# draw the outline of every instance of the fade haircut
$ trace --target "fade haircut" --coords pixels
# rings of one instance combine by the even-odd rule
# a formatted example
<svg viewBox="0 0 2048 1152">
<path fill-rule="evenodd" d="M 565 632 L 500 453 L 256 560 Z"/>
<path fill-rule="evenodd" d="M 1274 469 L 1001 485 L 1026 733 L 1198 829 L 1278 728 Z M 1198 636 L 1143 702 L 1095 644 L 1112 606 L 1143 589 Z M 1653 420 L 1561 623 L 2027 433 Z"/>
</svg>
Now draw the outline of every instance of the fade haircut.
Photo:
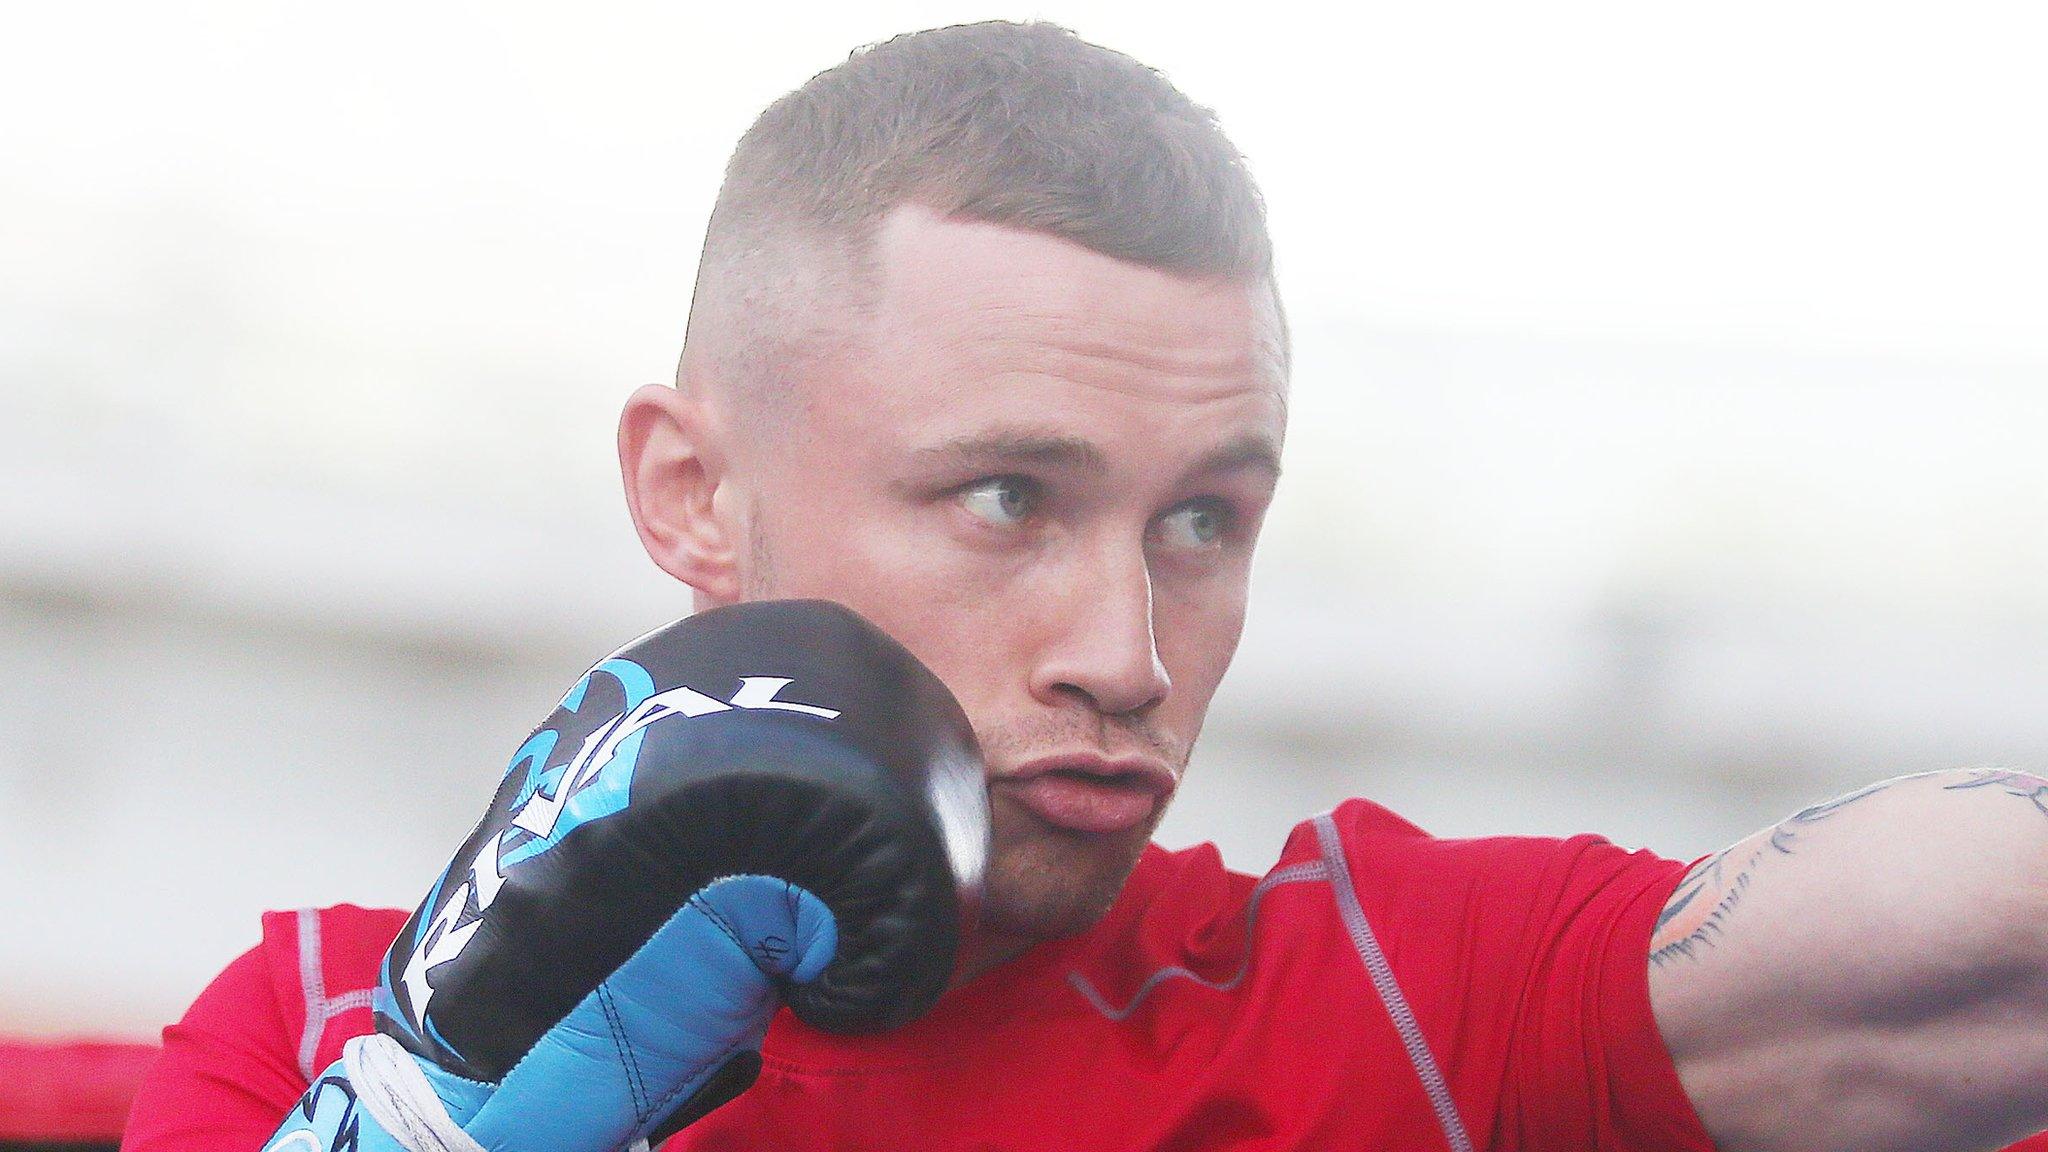
<svg viewBox="0 0 2048 1152">
<path fill-rule="evenodd" d="M 988 22 L 913 33 L 868 46 L 770 105 L 741 139 L 731 160 L 708 226 L 685 343 L 685 366 L 695 357 L 740 391 L 740 411 L 759 407 L 747 400 L 780 397 L 808 360 L 830 354 L 854 337 L 873 296 L 872 239 L 886 214 L 912 202 L 948 218 L 1018 227 L 1063 238 L 1108 256 L 1190 277 L 1271 280 L 1272 254 L 1262 199 L 1239 154 L 1208 109 L 1196 104 L 1150 67 L 1050 23 Z"/>
</svg>

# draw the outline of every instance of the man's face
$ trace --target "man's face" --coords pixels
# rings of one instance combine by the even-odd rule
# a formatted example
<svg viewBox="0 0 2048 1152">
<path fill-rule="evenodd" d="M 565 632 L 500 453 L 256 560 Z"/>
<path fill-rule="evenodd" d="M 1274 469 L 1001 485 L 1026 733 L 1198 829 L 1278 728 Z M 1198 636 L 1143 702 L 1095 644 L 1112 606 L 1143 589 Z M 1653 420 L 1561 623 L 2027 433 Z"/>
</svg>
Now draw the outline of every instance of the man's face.
<svg viewBox="0 0 2048 1152">
<path fill-rule="evenodd" d="M 741 579 L 748 597 L 827 597 L 863 613 L 925 661 L 959 698 L 986 751 L 995 834 L 982 920 L 992 932 L 1035 940 L 1070 934 L 1091 925 L 1113 901 L 1180 781 L 1207 707 L 1241 635 L 1253 546 L 1275 482 L 1286 413 L 1278 313 L 1264 283 L 1196 281 L 1118 261 L 1048 235 L 944 219 L 912 207 L 886 219 L 875 242 L 879 293 L 871 327 L 855 349 L 796 383 L 794 404 L 736 465 L 747 508 Z"/>
</svg>

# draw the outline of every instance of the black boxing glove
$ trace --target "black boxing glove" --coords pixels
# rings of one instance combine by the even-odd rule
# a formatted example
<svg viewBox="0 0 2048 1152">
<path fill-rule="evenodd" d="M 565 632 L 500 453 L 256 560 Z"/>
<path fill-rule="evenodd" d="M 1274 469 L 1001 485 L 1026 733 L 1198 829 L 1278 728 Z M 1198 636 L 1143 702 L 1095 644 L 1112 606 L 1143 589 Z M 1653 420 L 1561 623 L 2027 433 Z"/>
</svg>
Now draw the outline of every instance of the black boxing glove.
<svg viewBox="0 0 2048 1152">
<path fill-rule="evenodd" d="M 976 895 L 987 850 L 988 816 L 981 764 L 966 717 L 944 687 L 903 648 L 846 609 L 822 601 L 750 603 L 699 614 L 641 638 L 591 669 L 517 752 L 489 810 L 390 949 L 375 1004 L 378 1034 L 351 1041 L 343 1060 L 317 1080 L 270 1143 L 269 1150 L 616 1152 L 644 1139 L 657 1142 L 745 1089 L 759 1069 L 759 1041 L 780 1002 L 817 1027 L 854 1032 L 895 1027 L 926 1011 L 949 983 L 964 908 Z"/>
</svg>

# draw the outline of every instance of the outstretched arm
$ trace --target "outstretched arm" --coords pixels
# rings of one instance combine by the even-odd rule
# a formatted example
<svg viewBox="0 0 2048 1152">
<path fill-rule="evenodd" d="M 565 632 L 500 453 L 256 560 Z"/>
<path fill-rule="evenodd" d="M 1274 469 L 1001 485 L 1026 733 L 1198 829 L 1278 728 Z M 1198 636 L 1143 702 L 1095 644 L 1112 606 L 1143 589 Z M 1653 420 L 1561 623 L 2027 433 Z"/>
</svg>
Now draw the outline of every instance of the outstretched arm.
<svg viewBox="0 0 2048 1152">
<path fill-rule="evenodd" d="M 1723 1152 L 1742 1150 L 1991 1150 L 2048 1126 L 2048 779 L 2015 772 L 1981 770 L 1933 773 L 1882 782 L 1802 811 L 1698 864 L 1668 902 L 1651 945 L 1651 995 L 1656 1018 L 1694 1106 Z"/>
</svg>

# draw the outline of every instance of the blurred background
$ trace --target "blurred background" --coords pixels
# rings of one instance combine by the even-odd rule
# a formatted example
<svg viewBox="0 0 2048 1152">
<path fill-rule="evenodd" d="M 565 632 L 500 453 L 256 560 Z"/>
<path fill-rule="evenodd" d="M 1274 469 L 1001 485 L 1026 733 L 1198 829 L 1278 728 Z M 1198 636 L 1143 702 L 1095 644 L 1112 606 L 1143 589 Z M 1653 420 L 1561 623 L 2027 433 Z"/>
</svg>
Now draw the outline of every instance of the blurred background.
<svg viewBox="0 0 2048 1152">
<path fill-rule="evenodd" d="M 1266 188 L 1298 349 L 1286 479 L 1262 550 L 1249 629 L 1164 842 L 1215 841 L 1237 868 L 1266 869 L 1292 823 L 1351 794 L 1374 798 L 1442 835 L 1597 832 L 1683 858 L 1705 853 L 1804 803 L 1881 776 L 1966 764 L 2048 770 L 2048 168 L 2044 16 L 2031 6 L 1355 4 L 1336 14 L 1279 4 L 838 5 L 133 3 L 15 6 L 0 44 L 0 911 L 0 1031 L 148 1037 L 256 935 L 258 911 L 340 901 L 410 906 L 472 823 L 511 750 L 592 658 L 687 609 L 687 597 L 640 555 L 616 489 L 612 427 L 626 393 L 672 373 L 702 228 L 729 147 L 764 104 L 860 45 L 909 29 L 995 16 L 1047 16 L 1153 64 L 1219 113 Z"/>
</svg>

